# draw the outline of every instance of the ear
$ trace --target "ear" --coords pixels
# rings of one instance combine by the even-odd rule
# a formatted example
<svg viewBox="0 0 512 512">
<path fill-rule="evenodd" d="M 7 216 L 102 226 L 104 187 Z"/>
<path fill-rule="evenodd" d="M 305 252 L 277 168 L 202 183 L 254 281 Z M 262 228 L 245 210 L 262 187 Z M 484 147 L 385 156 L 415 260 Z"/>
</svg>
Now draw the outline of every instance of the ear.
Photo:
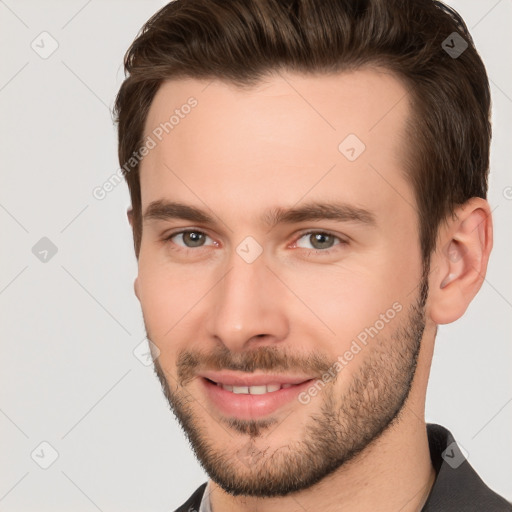
<svg viewBox="0 0 512 512">
<path fill-rule="evenodd" d="M 490 206 L 487 201 L 481 198 L 472 198 L 461 206 L 455 209 L 454 215 L 449 217 L 439 229 L 436 250 L 431 259 L 431 276 L 429 284 L 429 311 L 431 319 L 437 324 L 445 324 L 453 322 L 462 316 L 472 300 L 480 289 L 485 277 L 488 262 L 493 242 L 492 217 Z"/>
<path fill-rule="evenodd" d="M 127 210 L 127 215 L 129 223 L 133 230 L 133 209 L 134 208 L 130 207 Z M 134 281 L 134 292 L 138 300 L 140 301 L 140 298 L 138 286 L 138 276 L 137 276 Z"/>
<path fill-rule="evenodd" d="M 134 292 L 136 296 L 140 303 L 140 296 L 138 286 L 138 276 L 137 276 L 134 281 Z"/>
</svg>

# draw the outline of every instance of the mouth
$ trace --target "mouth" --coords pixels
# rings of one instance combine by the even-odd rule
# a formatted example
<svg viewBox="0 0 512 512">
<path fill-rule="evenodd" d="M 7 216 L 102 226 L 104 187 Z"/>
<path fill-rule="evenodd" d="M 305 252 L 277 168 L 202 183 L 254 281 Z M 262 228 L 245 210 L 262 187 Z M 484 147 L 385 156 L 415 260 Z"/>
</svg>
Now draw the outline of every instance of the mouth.
<svg viewBox="0 0 512 512">
<path fill-rule="evenodd" d="M 233 384 L 218 381 L 201 375 L 199 379 L 203 391 L 209 403 L 219 412 L 225 416 L 234 416 L 241 419 L 252 419 L 267 416 L 286 406 L 296 407 L 302 404 L 298 399 L 299 394 L 307 389 L 315 379 L 311 378 L 297 382 L 284 382 L 272 381 L 267 377 L 267 383 L 249 384 L 240 382 Z"/>
</svg>

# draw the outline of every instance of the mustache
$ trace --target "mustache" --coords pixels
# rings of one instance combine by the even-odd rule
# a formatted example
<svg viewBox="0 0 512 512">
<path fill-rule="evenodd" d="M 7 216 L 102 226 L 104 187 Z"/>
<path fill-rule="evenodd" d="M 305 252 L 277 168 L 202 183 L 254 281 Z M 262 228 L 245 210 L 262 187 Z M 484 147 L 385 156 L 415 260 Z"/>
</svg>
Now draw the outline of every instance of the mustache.
<svg viewBox="0 0 512 512">
<path fill-rule="evenodd" d="M 325 356 L 315 352 L 309 354 L 302 357 L 284 352 L 276 346 L 264 346 L 243 352 L 234 353 L 224 346 L 220 346 L 212 352 L 195 351 L 183 349 L 178 353 L 177 362 L 177 378 L 182 387 L 189 382 L 201 371 L 214 370 L 218 371 L 225 370 L 241 371 L 250 373 L 258 370 L 269 373 L 279 371 L 298 373 L 315 376 L 320 376 L 328 371 L 333 362 Z"/>
</svg>

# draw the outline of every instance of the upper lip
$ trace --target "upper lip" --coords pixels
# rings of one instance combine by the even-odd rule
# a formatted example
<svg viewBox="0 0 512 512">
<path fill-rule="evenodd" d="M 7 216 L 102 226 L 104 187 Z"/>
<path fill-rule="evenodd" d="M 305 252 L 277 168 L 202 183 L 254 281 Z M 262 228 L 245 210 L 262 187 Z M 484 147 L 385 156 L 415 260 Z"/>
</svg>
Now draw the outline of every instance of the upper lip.
<svg viewBox="0 0 512 512">
<path fill-rule="evenodd" d="M 233 386 L 253 386 L 275 384 L 299 384 L 312 379 L 312 377 L 308 376 L 269 374 L 260 374 L 242 375 L 232 372 L 225 371 L 221 372 L 208 371 L 206 372 L 202 372 L 199 376 L 209 379 L 217 383 Z"/>
</svg>

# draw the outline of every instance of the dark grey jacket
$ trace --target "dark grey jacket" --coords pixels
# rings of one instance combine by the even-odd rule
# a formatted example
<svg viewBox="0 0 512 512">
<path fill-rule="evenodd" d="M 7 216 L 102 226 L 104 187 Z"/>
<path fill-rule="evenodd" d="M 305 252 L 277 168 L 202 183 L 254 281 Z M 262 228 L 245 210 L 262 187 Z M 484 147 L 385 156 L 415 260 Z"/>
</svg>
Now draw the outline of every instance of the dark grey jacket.
<svg viewBox="0 0 512 512">
<path fill-rule="evenodd" d="M 437 476 L 428 498 L 421 512 L 512 512 L 512 505 L 489 488 L 481 479 L 465 458 L 450 432 L 445 428 L 436 424 L 427 424 L 427 429 L 431 459 Z M 198 512 L 202 497 L 207 484 L 205 481 L 183 505 L 177 508 L 174 512 Z"/>
</svg>

